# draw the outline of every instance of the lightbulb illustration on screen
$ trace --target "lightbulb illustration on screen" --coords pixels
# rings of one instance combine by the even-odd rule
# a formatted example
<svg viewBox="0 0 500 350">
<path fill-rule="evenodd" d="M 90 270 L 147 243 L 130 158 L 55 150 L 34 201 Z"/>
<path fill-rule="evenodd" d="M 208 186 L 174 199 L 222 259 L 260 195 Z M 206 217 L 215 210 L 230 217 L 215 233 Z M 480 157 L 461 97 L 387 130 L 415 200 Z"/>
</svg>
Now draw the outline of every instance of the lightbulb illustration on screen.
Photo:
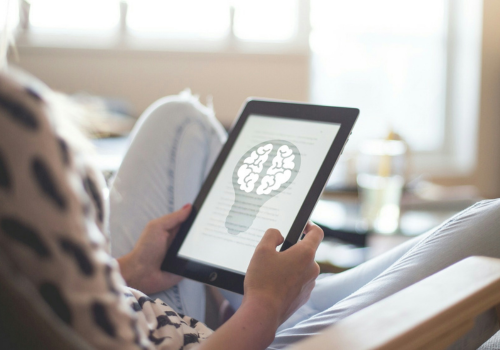
<svg viewBox="0 0 500 350">
<path fill-rule="evenodd" d="M 301 162 L 301 154 L 295 145 L 287 141 L 281 140 L 270 140 L 259 144 L 253 147 L 242 156 L 234 169 L 232 179 L 235 196 L 235 200 L 226 219 L 225 226 L 229 233 L 235 235 L 248 230 L 254 221 L 264 203 L 282 192 L 293 182 L 300 168 Z"/>
</svg>

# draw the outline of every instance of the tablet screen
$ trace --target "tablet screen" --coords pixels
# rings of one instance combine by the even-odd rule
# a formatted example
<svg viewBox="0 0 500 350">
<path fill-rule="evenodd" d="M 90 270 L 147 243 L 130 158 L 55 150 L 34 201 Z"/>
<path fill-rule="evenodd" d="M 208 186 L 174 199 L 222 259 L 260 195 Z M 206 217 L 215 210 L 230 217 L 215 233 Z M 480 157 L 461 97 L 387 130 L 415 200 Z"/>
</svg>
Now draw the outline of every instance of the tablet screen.
<svg viewBox="0 0 500 350">
<path fill-rule="evenodd" d="M 276 228 L 286 237 L 340 128 L 340 124 L 268 116 L 250 115 L 244 125 L 178 252 L 177 256 L 239 273 L 245 274 L 256 246 L 267 229 Z"/>
</svg>

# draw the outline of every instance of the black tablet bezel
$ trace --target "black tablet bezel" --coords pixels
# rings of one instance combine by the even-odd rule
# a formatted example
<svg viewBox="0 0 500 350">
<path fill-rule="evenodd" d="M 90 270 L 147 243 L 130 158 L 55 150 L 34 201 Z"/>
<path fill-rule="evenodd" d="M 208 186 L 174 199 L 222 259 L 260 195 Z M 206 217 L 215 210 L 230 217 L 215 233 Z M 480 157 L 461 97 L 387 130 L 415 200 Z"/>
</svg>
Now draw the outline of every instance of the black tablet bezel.
<svg viewBox="0 0 500 350">
<path fill-rule="evenodd" d="M 254 115 L 286 118 L 290 119 L 319 121 L 340 124 L 340 128 L 296 217 L 288 233 L 281 232 L 286 237 L 280 251 L 286 250 L 297 242 L 321 194 L 333 168 L 343 149 L 359 114 L 359 110 L 354 108 L 337 107 L 267 100 L 248 99 L 243 109 L 229 134 L 228 138 L 198 194 L 193 204 L 192 212 L 188 218 L 181 226 L 161 266 L 162 270 L 170 272 L 198 281 L 238 293 L 243 294 L 244 275 L 239 273 L 179 257 L 177 254 L 198 213 L 241 131 L 243 126 L 250 115 Z"/>
</svg>

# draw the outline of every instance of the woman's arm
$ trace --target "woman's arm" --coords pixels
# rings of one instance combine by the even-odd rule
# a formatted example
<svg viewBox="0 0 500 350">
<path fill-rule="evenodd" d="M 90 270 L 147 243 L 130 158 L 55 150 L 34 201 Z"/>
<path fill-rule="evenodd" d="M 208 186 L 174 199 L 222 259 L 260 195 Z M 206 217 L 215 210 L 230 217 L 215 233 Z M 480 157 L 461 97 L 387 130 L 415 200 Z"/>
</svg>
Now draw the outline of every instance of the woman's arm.
<svg viewBox="0 0 500 350">
<path fill-rule="evenodd" d="M 199 349 L 207 350 L 237 349 L 241 350 L 250 349 L 265 349 L 273 341 L 277 328 L 294 312 L 307 301 L 314 286 L 315 280 L 319 273 L 319 267 L 314 260 L 316 250 L 323 237 L 323 231 L 316 225 L 308 224 L 305 238 L 294 246 L 284 252 L 277 252 L 275 248 L 283 242 L 283 238 L 278 230 L 271 229 L 266 232 L 256 250 L 252 259 L 245 279 L 243 303 L 234 315 L 212 335 L 200 345 Z"/>
<path fill-rule="evenodd" d="M 201 343 L 197 349 L 202 350 L 214 349 L 218 350 L 231 349 L 245 350 L 246 349 L 265 349 L 274 340 L 275 332 L 279 325 L 279 314 L 273 304 L 268 304 L 255 300 L 249 300 L 243 302 L 241 306 L 231 318 L 218 329 L 207 339 Z"/>
<path fill-rule="evenodd" d="M 151 294 L 168 289 L 180 282 L 182 277 L 161 270 L 161 264 L 182 222 L 186 220 L 190 213 L 192 208 L 190 204 L 186 204 L 184 207 L 177 211 L 163 216 L 148 223 L 133 250 L 129 253 L 117 259 L 120 266 L 121 273 L 128 286 L 147 294 Z"/>
<path fill-rule="evenodd" d="M 273 341 L 277 328 L 301 306 L 307 301 L 314 286 L 315 280 L 319 273 L 319 266 L 314 260 L 316 250 L 323 238 L 323 231 L 317 226 L 309 223 L 306 228 L 304 239 L 284 252 L 277 252 L 276 247 L 283 243 L 283 237 L 277 229 L 268 229 L 256 249 L 249 266 L 244 283 L 244 296 L 242 304 L 233 316 L 211 336 L 200 345 L 200 349 L 240 349 L 264 349 Z M 122 274 L 128 285 L 145 293 L 154 293 L 169 288 L 177 283 L 181 277 L 162 271 L 160 267 L 163 259 L 182 222 L 186 220 L 191 210 L 191 205 L 186 205 L 180 210 L 152 221 L 147 225 L 135 247 L 130 253 L 118 259 Z"/>
</svg>

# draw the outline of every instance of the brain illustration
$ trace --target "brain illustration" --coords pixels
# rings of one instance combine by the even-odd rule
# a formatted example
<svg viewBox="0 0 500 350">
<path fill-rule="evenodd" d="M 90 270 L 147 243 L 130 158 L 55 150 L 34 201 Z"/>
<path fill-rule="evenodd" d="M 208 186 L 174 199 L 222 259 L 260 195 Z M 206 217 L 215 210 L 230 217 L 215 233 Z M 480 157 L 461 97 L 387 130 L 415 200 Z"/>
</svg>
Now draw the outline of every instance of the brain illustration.
<svg viewBox="0 0 500 350">
<path fill-rule="evenodd" d="M 235 191 L 235 200 L 226 218 L 225 226 L 230 234 L 236 235 L 249 229 L 264 203 L 271 198 L 279 194 L 293 182 L 298 173 L 301 163 L 301 156 L 297 147 L 289 141 L 281 140 L 270 140 L 259 144 L 248 150 L 239 160 L 233 172 L 233 184 Z"/>
<path fill-rule="evenodd" d="M 293 151 L 286 145 L 282 145 L 277 151 L 277 155 L 273 158 L 272 162 L 272 166 L 268 169 L 259 186 L 256 191 L 258 195 L 271 193 L 271 191 L 279 189 L 281 185 L 287 182 L 291 177 L 292 171 L 295 167 Z"/>
<path fill-rule="evenodd" d="M 256 186 L 255 194 L 260 195 L 267 195 L 274 191 L 278 190 L 281 186 L 289 181 L 292 176 L 292 171 L 295 167 L 296 163 L 294 161 L 295 155 L 291 147 L 286 144 L 278 145 L 280 144 L 267 143 L 252 151 L 250 155 L 243 160 L 243 164 L 238 168 L 237 173 L 239 189 L 249 193 L 253 192 Z M 270 165 L 265 171 L 264 167 L 273 149 L 276 149 Z"/>
<path fill-rule="evenodd" d="M 244 164 L 240 166 L 237 173 L 238 175 L 238 184 L 240 185 L 240 189 L 248 193 L 252 192 L 257 181 L 258 180 L 263 169 L 264 163 L 268 160 L 269 154 L 273 148 L 273 144 L 267 144 L 267 145 L 259 147 L 256 151 L 252 151 L 251 155 L 244 160 Z"/>
</svg>

